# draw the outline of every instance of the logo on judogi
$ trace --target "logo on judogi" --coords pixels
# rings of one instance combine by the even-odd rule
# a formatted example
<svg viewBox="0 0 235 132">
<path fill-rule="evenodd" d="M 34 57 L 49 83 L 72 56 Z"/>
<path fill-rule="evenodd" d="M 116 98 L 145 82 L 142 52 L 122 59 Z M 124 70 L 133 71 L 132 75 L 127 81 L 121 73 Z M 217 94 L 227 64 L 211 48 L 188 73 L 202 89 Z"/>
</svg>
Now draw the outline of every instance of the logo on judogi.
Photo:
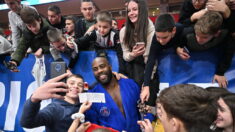
<svg viewBox="0 0 235 132">
<path fill-rule="evenodd" d="M 107 117 L 110 115 L 110 110 L 106 107 L 101 107 L 100 112 L 101 115 Z"/>
</svg>

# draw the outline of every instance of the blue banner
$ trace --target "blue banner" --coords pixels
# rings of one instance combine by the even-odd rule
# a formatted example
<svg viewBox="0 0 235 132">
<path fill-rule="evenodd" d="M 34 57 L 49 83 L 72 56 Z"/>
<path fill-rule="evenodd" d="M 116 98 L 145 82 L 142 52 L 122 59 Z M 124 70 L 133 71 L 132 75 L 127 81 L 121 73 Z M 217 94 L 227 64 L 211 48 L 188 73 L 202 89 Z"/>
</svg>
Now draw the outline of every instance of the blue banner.
<svg viewBox="0 0 235 132">
<path fill-rule="evenodd" d="M 24 59 L 19 67 L 20 72 L 16 73 L 13 73 L 6 69 L 3 64 L 3 60 L 9 60 L 9 57 L 4 58 L 0 58 L 0 130 L 8 132 L 13 132 L 34 131 L 27 129 L 23 129 L 20 125 L 19 121 L 21 116 L 23 106 L 25 101 L 37 87 L 37 83 L 34 78 L 32 74 L 32 70 L 35 62 L 35 57 L 32 55 L 30 55 Z M 212 81 L 218 60 L 214 58 L 215 54 L 209 52 L 199 53 L 190 53 L 191 57 L 190 60 L 186 61 L 181 60 L 174 52 L 170 51 L 162 54 L 162 55 L 159 59 L 159 65 L 158 65 L 161 84 L 160 85 L 161 90 L 162 88 L 176 84 L 185 83 L 191 83 L 199 85 L 205 87 L 213 85 Z M 88 83 L 91 84 L 95 82 L 91 67 L 92 61 L 95 57 L 95 52 L 80 52 L 78 61 L 73 70 L 72 69 L 73 73 L 77 73 L 81 74 Z M 229 82 L 228 90 L 235 92 L 235 58 L 234 56 L 232 65 L 228 71 L 226 72 L 226 76 Z M 118 71 L 118 63 L 115 51 L 108 51 L 108 58 L 111 65 L 112 65 L 113 71 Z M 50 79 L 50 64 L 53 60 L 50 55 L 46 55 L 44 60 L 46 73 L 45 80 Z M 38 128 L 33 130 L 36 132 L 42 132 L 44 128 Z M 68 61 L 67 56 L 63 56 L 67 63 Z"/>
</svg>

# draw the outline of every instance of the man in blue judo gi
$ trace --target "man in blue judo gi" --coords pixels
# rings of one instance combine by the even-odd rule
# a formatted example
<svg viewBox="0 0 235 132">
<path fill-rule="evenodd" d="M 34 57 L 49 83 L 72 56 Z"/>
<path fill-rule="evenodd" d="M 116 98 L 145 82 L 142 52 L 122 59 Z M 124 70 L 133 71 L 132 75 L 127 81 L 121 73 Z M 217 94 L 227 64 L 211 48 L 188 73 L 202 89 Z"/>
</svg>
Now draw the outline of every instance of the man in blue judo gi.
<svg viewBox="0 0 235 132">
<path fill-rule="evenodd" d="M 111 66 L 106 58 L 102 57 L 98 57 L 94 59 L 92 65 L 92 69 L 95 77 L 98 82 L 98 84 L 92 89 L 88 92 L 100 93 L 104 93 L 105 98 L 106 102 L 104 103 L 93 103 L 91 107 L 85 114 L 87 120 L 93 123 L 104 126 L 113 128 L 119 131 L 137 132 L 141 130 L 137 122 L 140 118 L 140 114 L 139 114 L 137 106 L 137 102 L 140 98 L 140 88 L 133 80 L 129 79 L 123 79 L 117 80 L 115 76 L 112 74 L 112 70 Z"/>
</svg>

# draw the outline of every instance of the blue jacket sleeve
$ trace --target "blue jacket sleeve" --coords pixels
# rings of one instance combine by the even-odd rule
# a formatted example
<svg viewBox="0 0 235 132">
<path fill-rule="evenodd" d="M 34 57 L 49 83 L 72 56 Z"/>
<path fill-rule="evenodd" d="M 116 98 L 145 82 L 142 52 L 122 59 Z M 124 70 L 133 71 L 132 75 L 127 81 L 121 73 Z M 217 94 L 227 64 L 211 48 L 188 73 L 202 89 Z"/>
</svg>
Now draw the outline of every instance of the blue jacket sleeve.
<svg viewBox="0 0 235 132">
<path fill-rule="evenodd" d="M 53 122 L 53 113 L 56 111 L 50 105 L 50 104 L 44 108 L 44 109 L 40 111 L 40 102 L 36 103 L 31 102 L 31 98 L 25 102 L 21 118 L 20 123 L 22 127 L 29 128 L 33 128 L 41 126 L 47 126 L 52 124 Z"/>
</svg>

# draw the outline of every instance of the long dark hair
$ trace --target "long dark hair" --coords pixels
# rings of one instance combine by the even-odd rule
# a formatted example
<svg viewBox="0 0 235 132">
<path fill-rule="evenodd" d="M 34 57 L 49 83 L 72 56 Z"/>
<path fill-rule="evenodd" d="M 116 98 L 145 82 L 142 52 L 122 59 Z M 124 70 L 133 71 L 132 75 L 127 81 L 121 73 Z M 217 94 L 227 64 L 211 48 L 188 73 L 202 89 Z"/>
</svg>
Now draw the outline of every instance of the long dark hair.
<svg viewBox="0 0 235 132">
<path fill-rule="evenodd" d="M 146 0 L 131 0 L 128 2 L 128 6 L 131 1 L 132 1 L 138 4 L 138 19 L 136 25 L 133 25 L 135 24 L 131 22 L 128 16 L 128 8 L 125 10 L 127 10 L 126 19 L 126 28 L 124 38 L 124 44 L 131 49 L 135 44 L 135 42 L 145 42 L 145 46 L 147 42 L 147 37 L 148 23 L 149 25 L 148 18 L 148 9 L 147 5 Z"/>
<path fill-rule="evenodd" d="M 233 132 L 235 131 L 235 103 L 234 102 L 235 98 L 235 94 L 233 93 L 229 93 L 229 94 L 221 96 L 221 97 L 228 106 L 231 112 L 232 118 L 232 120 Z"/>
</svg>

